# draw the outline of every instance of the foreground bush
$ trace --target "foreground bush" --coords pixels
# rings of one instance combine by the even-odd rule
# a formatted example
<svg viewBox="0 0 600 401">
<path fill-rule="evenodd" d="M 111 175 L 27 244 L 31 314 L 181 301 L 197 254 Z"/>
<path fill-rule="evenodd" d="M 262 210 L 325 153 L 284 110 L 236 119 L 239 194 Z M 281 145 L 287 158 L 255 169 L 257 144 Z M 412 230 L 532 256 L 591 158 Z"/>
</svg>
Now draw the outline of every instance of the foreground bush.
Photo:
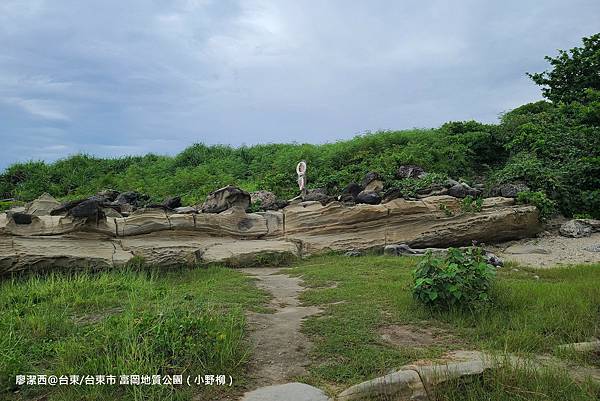
<svg viewBox="0 0 600 401">
<path fill-rule="evenodd" d="M 495 273 L 495 268 L 487 262 L 483 248 L 473 247 L 463 251 L 451 247 L 444 258 L 434 258 L 431 253 L 427 254 L 414 271 L 414 278 L 413 295 L 419 301 L 428 306 L 443 309 L 448 309 L 456 307 L 474 309 L 489 301 L 489 292 Z"/>
</svg>

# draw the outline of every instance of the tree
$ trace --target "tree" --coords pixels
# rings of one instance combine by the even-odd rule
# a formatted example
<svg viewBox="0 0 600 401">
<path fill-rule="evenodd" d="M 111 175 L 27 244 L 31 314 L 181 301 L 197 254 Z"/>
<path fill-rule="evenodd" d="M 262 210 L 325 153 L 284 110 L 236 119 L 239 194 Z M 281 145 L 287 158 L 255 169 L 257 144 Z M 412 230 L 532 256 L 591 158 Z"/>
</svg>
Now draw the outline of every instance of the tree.
<svg viewBox="0 0 600 401">
<path fill-rule="evenodd" d="M 545 58 L 552 66 L 552 70 L 539 73 L 526 73 L 536 84 L 544 87 L 542 91 L 545 98 L 555 103 L 569 103 L 575 101 L 585 104 L 589 101 L 589 91 L 600 91 L 600 33 L 583 38 L 583 47 L 575 47 L 567 51 L 560 50 L 557 57 L 546 56 Z"/>
</svg>

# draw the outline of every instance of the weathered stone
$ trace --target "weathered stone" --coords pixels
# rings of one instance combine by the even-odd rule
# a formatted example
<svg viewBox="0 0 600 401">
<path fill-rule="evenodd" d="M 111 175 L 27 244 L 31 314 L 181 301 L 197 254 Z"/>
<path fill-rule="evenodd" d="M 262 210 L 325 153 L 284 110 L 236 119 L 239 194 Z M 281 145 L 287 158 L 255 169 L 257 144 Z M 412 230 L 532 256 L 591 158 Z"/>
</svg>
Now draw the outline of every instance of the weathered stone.
<svg viewBox="0 0 600 401">
<path fill-rule="evenodd" d="M 73 208 L 79 204 L 85 201 L 87 199 L 76 199 L 78 200 L 74 200 L 65 202 L 51 210 L 50 215 L 64 215 L 70 211 Z"/>
<path fill-rule="evenodd" d="M 96 199 L 89 199 L 81 202 L 72 208 L 68 211 L 68 215 L 75 218 L 88 218 L 101 219 L 102 215 L 100 204 Z"/>
<path fill-rule="evenodd" d="M 588 237 L 593 233 L 591 232 L 600 231 L 600 220 L 586 219 L 574 219 L 568 221 L 561 225 L 559 232 L 562 236 L 575 238 Z"/>
<path fill-rule="evenodd" d="M 197 209 L 191 206 L 187 206 L 183 207 L 178 207 L 174 209 L 174 212 L 178 214 L 185 214 L 194 213 L 198 213 Z"/>
<path fill-rule="evenodd" d="M 255 191 L 250 193 L 251 200 L 251 204 L 256 204 L 260 202 L 259 207 L 261 211 L 273 210 L 273 211 L 281 209 L 288 205 L 288 201 L 278 199 L 274 193 L 267 191 Z"/>
<path fill-rule="evenodd" d="M 132 258 L 132 254 L 121 249 L 118 245 L 107 239 L 87 233 L 85 236 L 20 237 L 12 237 L 0 236 L 0 274 L 4 274 L 24 270 L 32 271 L 43 270 L 76 270 L 85 268 L 104 269 L 125 264 Z"/>
<path fill-rule="evenodd" d="M 364 178 L 361 183 L 361 187 L 362 187 L 364 191 L 371 192 L 379 192 L 383 190 L 384 185 L 379 174 L 375 172 L 369 172 Z"/>
<path fill-rule="evenodd" d="M 181 197 L 177 196 L 173 197 L 169 197 L 164 200 L 162 204 L 166 209 L 170 209 L 170 210 L 178 208 L 182 206 L 181 199 Z"/>
<path fill-rule="evenodd" d="M 415 165 L 403 165 L 398 168 L 396 172 L 396 176 L 398 179 L 415 178 L 422 178 L 426 174 L 424 169 L 422 167 Z"/>
<path fill-rule="evenodd" d="M 355 183 L 350 183 L 345 187 L 343 188 L 339 197 L 338 198 L 339 201 L 346 203 L 352 203 L 356 201 L 356 198 L 358 194 L 362 191 L 362 187 L 359 184 Z"/>
<path fill-rule="evenodd" d="M 100 209 L 100 210 L 103 215 L 108 218 L 119 218 L 123 217 L 122 215 L 113 208 L 109 207 L 104 207 Z"/>
<path fill-rule="evenodd" d="M 116 200 L 116 199 L 119 195 L 119 191 L 114 190 L 110 189 L 106 189 L 101 191 L 96 194 L 99 197 L 103 198 L 107 202 L 112 202 Z"/>
<path fill-rule="evenodd" d="M 16 225 L 27 225 L 31 224 L 33 219 L 33 215 L 23 212 L 9 212 L 8 214 L 8 218 L 12 220 Z"/>
<path fill-rule="evenodd" d="M 25 213 L 37 216 L 46 215 L 50 215 L 51 211 L 56 208 L 60 206 L 60 203 L 53 197 L 46 192 L 39 197 L 25 206 Z"/>
<path fill-rule="evenodd" d="M 356 203 L 362 203 L 366 204 L 375 205 L 381 203 L 381 199 L 380 195 L 376 192 L 372 191 L 364 190 L 357 195 L 356 199 Z"/>
<path fill-rule="evenodd" d="M 297 383 L 290 383 L 275 385 L 264 387 L 248 392 L 242 397 L 242 401 L 328 401 L 329 399 L 321 390 L 306 384 L 295 382 Z"/>
<path fill-rule="evenodd" d="M 421 253 L 416 251 L 406 244 L 394 244 L 390 245 L 386 245 L 384 248 L 384 254 L 387 255 L 395 256 L 408 255 L 412 255 L 423 254 Z"/>
<path fill-rule="evenodd" d="M 519 192 L 523 192 L 531 190 L 526 184 L 522 183 L 505 183 L 491 189 L 491 194 L 494 196 L 499 196 L 511 198 L 516 198 Z"/>
<path fill-rule="evenodd" d="M 467 196 L 478 197 L 481 193 L 481 191 L 470 187 L 464 183 L 458 183 L 449 188 L 447 193 L 451 196 L 458 198 L 464 198 Z"/>
<path fill-rule="evenodd" d="M 302 200 L 305 201 L 314 201 L 319 202 L 324 205 L 334 200 L 334 197 L 330 196 L 324 188 L 317 188 L 315 189 L 308 189 Z"/>
<path fill-rule="evenodd" d="M 417 372 L 413 370 L 401 370 L 390 374 L 352 386 L 341 393 L 335 398 L 338 401 L 343 401 L 373 399 L 377 399 L 382 396 L 399 400 L 425 401 L 429 400 L 424 386 Z"/>
<path fill-rule="evenodd" d="M 344 256 L 351 257 L 358 257 L 362 256 L 362 253 L 359 251 L 349 251 L 344 253 Z"/>
<path fill-rule="evenodd" d="M 211 193 L 207 197 L 201 208 L 203 213 L 219 213 L 224 211 L 233 207 L 238 207 L 246 210 L 250 205 L 250 194 L 236 187 L 229 185 Z"/>
<path fill-rule="evenodd" d="M 398 198 L 402 197 L 403 195 L 402 191 L 398 188 L 390 188 L 384 192 L 381 203 L 386 203 Z"/>
<path fill-rule="evenodd" d="M 119 194 L 115 199 L 114 203 L 120 205 L 127 204 L 131 205 L 136 208 L 141 207 L 149 200 L 149 196 L 135 191 L 128 191 Z"/>
</svg>

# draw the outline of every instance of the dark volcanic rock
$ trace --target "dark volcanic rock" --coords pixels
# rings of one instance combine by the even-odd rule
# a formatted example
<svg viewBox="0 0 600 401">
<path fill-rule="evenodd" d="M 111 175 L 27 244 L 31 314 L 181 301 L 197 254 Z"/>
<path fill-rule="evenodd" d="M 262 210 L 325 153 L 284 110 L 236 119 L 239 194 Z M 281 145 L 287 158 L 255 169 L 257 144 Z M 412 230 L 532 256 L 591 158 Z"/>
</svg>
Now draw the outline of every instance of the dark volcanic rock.
<svg viewBox="0 0 600 401">
<path fill-rule="evenodd" d="M 27 225 L 32 223 L 32 215 L 26 213 L 18 212 L 10 212 L 7 217 L 12 218 L 12 220 L 18 225 Z"/>
<path fill-rule="evenodd" d="M 71 210 L 73 208 L 83 202 L 87 200 L 88 199 L 77 199 L 79 200 L 68 201 L 63 203 L 58 207 L 54 209 L 49 213 L 52 215 L 60 215 L 65 214 Z"/>
<path fill-rule="evenodd" d="M 339 197 L 338 196 L 338 200 L 342 202 L 349 203 L 355 202 L 358 195 L 363 189 L 359 184 L 353 182 L 349 184 L 343 188 Z"/>
<path fill-rule="evenodd" d="M 391 188 L 387 190 L 386 190 L 382 197 L 382 203 L 386 203 L 391 201 L 395 199 L 403 197 L 403 195 L 402 191 L 398 188 Z"/>
<path fill-rule="evenodd" d="M 182 206 L 181 200 L 181 196 L 177 196 L 173 197 L 169 197 L 163 202 L 163 206 L 168 209 L 174 209 Z"/>
<path fill-rule="evenodd" d="M 67 212 L 69 213 L 67 214 L 75 218 L 87 218 L 92 217 L 97 218 L 104 214 L 101 210 L 100 203 L 95 199 L 88 199 L 81 202 Z"/>
<path fill-rule="evenodd" d="M 107 202 L 113 202 L 119 195 L 119 191 L 109 189 L 105 189 L 105 190 L 99 192 L 95 195 L 102 198 Z"/>
<path fill-rule="evenodd" d="M 133 206 L 137 208 L 142 207 L 149 200 L 149 196 L 135 191 L 124 192 L 119 194 L 113 203 L 120 204 L 128 204 Z"/>
<path fill-rule="evenodd" d="M 383 182 L 380 175 L 375 172 L 368 172 L 361 182 L 361 187 L 366 191 L 370 191 L 379 192 L 383 190 Z"/>
<path fill-rule="evenodd" d="M 359 193 L 356 198 L 356 202 L 358 203 L 362 203 L 369 204 L 373 205 L 381 203 L 381 196 L 375 192 L 373 191 L 366 191 L 366 190 Z"/>
</svg>

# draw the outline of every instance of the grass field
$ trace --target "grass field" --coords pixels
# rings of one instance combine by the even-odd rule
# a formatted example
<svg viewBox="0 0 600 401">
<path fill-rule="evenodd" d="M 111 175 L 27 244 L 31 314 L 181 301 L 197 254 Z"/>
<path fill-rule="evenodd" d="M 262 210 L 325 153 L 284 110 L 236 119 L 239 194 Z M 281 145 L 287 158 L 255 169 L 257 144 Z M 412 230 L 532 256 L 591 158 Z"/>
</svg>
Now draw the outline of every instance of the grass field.
<svg viewBox="0 0 600 401">
<path fill-rule="evenodd" d="M 0 399 L 29 400 L 45 395 L 51 400 L 190 400 L 194 393 L 201 399 L 212 400 L 215 393 L 231 391 L 244 385 L 243 374 L 244 362 L 248 359 L 249 350 L 244 340 L 245 324 L 244 309 L 258 310 L 268 297 L 240 273 L 229 269 L 215 267 L 208 269 L 184 270 L 170 273 L 112 272 L 98 274 L 54 275 L 3 282 L 0 286 Z M 79 375 L 95 374 L 184 375 L 224 374 L 233 376 L 234 388 L 210 386 L 180 386 L 176 392 L 167 386 L 146 385 L 138 386 L 25 386 L 16 393 L 15 378 L 16 374 Z"/>
<path fill-rule="evenodd" d="M 355 258 L 335 256 L 325 256 L 302 261 L 292 273 L 301 275 L 310 289 L 302 294 L 302 299 L 306 304 L 319 305 L 324 309 L 324 314 L 307 319 L 304 329 L 314 343 L 313 355 L 315 362 L 305 380 L 311 384 L 335 390 L 387 373 L 394 368 L 418 359 L 439 356 L 445 351 L 457 349 L 482 349 L 496 352 L 531 353 L 553 353 L 565 357 L 556 352 L 556 345 L 587 340 L 600 334 L 600 265 L 530 271 L 521 268 L 515 273 L 510 268 L 500 269 L 494 289 L 494 305 L 479 312 L 454 311 L 450 312 L 433 312 L 415 303 L 411 295 L 411 272 L 416 263 L 416 259 L 375 256 Z M 532 381 L 518 373 L 508 371 L 491 377 L 479 386 L 472 386 L 473 398 L 455 398 L 449 392 L 444 400 L 481 399 L 479 391 L 486 389 L 497 391 L 501 383 L 528 384 L 538 387 L 544 383 L 553 388 L 560 382 L 542 377 Z M 395 325 L 434 335 L 435 343 L 423 346 L 395 346 L 383 340 L 378 333 L 381 329 Z M 570 389 L 576 394 L 570 399 L 595 399 L 597 388 L 580 388 L 571 384 Z M 517 397 L 488 399 L 523 399 Z"/>
<path fill-rule="evenodd" d="M 58 274 L 9 280 L 0 283 L 0 399 L 20 401 L 41 399 L 54 400 L 185 400 L 209 400 L 238 392 L 247 385 L 245 365 L 252 351 L 246 342 L 244 311 L 249 310 L 263 311 L 269 296 L 254 286 L 251 280 L 238 271 L 217 267 L 201 269 L 160 272 L 118 271 L 99 273 Z M 308 375 L 298 379 L 333 392 L 380 375 L 414 360 L 438 356 L 451 349 L 481 349 L 499 353 L 552 354 L 573 363 L 599 364 L 597 357 L 556 350 L 558 345 L 586 340 L 600 335 L 600 265 L 593 265 L 531 271 L 521 268 L 516 273 L 510 268 L 500 268 L 493 291 L 493 305 L 480 311 L 435 312 L 416 304 L 411 295 L 411 272 L 417 261 L 413 258 L 370 256 L 355 258 L 331 255 L 295 262 L 288 272 L 302 277 L 308 288 L 300 297 L 305 305 L 319 305 L 323 313 L 306 319 L 303 330 L 314 343 Z M 450 383 L 437 394 L 438 400 L 596 400 L 600 395 L 599 385 L 575 383 L 561 372 L 533 373 L 507 368 L 490 373 L 475 381 Z M 234 387 L 183 386 L 175 391 L 167 386 L 60 386 L 53 387 L 15 386 L 16 374 L 80 375 L 93 374 L 181 374 L 185 375 L 224 374 L 234 376 Z M 398 328 L 419 333 L 414 344 L 393 344 L 381 338 L 382 330 Z M 419 345 L 420 336 L 432 340 Z"/>
</svg>

